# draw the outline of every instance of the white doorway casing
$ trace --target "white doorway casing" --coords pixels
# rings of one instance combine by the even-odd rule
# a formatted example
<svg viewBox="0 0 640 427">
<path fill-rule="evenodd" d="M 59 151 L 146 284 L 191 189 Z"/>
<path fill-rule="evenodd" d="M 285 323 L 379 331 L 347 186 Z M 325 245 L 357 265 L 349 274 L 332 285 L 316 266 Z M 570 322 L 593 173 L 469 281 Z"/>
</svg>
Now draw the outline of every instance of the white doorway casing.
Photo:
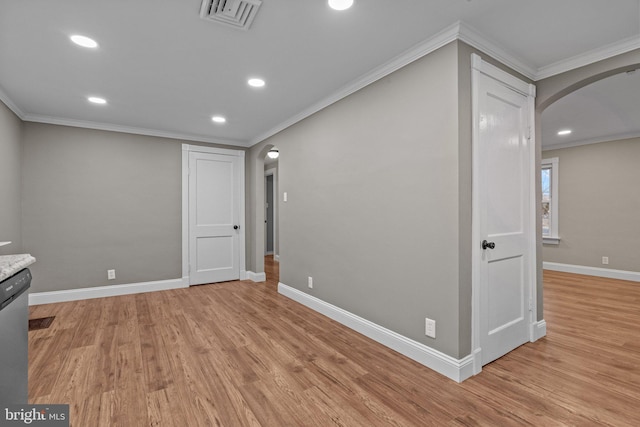
<svg viewBox="0 0 640 427">
<path fill-rule="evenodd" d="M 479 373 L 483 365 L 507 353 L 524 343 L 539 338 L 533 333 L 536 322 L 536 186 L 534 122 L 535 86 L 528 84 L 484 61 L 478 55 L 472 54 L 473 151 L 472 282 L 472 350 L 475 374 Z M 483 239 L 495 244 L 495 249 L 481 247 Z"/>
<path fill-rule="evenodd" d="M 245 257 L 245 205 L 244 182 L 244 151 L 182 144 L 182 258 L 183 282 L 190 285 L 228 280 L 245 280 L 247 277 Z M 225 189 L 210 192 L 225 197 L 230 205 L 221 210 L 215 208 L 214 210 L 227 216 L 222 224 L 207 224 L 205 233 L 221 234 L 220 239 L 210 239 L 219 241 L 211 249 L 225 242 L 225 248 L 216 248 L 222 251 L 225 258 L 220 265 L 214 260 L 202 269 L 197 268 L 198 258 L 196 236 L 199 232 L 195 212 L 197 188 L 194 184 L 196 179 L 194 167 L 199 160 L 205 163 L 224 165 L 216 172 L 217 168 L 206 171 L 202 177 L 206 179 L 207 175 L 225 173 L 230 175 Z M 196 272 L 195 269 L 204 271 Z"/>
</svg>

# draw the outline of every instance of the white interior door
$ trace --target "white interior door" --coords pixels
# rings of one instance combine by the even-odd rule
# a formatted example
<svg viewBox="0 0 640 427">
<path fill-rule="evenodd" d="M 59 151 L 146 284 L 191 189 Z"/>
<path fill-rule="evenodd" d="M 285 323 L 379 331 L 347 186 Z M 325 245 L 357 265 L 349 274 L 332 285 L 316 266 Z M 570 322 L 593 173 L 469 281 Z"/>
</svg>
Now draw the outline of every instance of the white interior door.
<svg viewBox="0 0 640 427">
<path fill-rule="evenodd" d="M 474 204 L 475 214 L 474 233 L 477 246 L 474 252 L 476 273 L 474 287 L 478 294 L 479 345 L 482 365 L 489 363 L 530 340 L 533 276 L 535 263 L 535 228 L 532 221 L 535 215 L 533 178 L 534 162 L 531 137 L 533 98 L 533 87 L 509 76 L 508 81 L 500 81 L 501 74 L 491 76 L 479 71 L 474 79 L 475 110 L 474 149 Z"/>
<path fill-rule="evenodd" d="M 196 152 L 189 152 L 189 273 L 191 285 L 240 279 L 240 202 L 240 188 L 241 158 L 234 156 Z"/>
</svg>

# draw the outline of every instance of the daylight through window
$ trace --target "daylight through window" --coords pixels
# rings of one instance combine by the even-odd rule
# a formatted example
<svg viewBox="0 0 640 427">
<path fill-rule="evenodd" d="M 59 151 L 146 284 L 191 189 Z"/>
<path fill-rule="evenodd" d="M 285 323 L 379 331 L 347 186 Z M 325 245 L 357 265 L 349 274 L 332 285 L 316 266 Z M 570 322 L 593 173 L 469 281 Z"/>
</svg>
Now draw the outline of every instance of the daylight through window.
<svg viewBox="0 0 640 427">
<path fill-rule="evenodd" d="M 559 240 L 558 231 L 558 158 L 553 158 L 549 159 L 543 159 L 541 165 L 542 210 L 542 234 L 544 243 L 558 244 Z"/>
</svg>

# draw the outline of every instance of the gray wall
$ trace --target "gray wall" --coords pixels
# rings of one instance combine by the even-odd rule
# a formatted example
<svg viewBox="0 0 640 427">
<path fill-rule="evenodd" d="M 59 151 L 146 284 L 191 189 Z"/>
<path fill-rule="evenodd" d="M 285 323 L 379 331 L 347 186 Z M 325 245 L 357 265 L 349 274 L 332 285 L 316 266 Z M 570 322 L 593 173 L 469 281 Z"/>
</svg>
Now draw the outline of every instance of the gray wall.
<svg viewBox="0 0 640 427">
<path fill-rule="evenodd" d="M 289 128 L 251 149 L 248 158 L 254 174 L 262 169 L 259 158 L 269 145 L 276 145 L 281 153 L 279 162 L 280 228 L 280 280 L 285 284 L 303 291 L 452 356 L 459 357 L 459 232 L 458 59 L 457 43 L 452 43 L 380 80 Z M 437 320 L 437 339 L 427 338 L 424 333 L 424 317 Z M 314 289 L 307 289 L 307 276 L 314 277 Z M 290 201 L 282 203 L 282 195 L 286 190 Z"/>
<path fill-rule="evenodd" d="M 21 228 L 21 152 L 22 124 L 19 118 L 0 101 L 0 241 L 12 241 L 11 245 L 0 247 L 0 255 L 23 252 Z"/>
<path fill-rule="evenodd" d="M 120 133 L 24 122 L 23 207 L 23 246 L 39 260 L 33 265 L 34 279 L 32 292 L 38 292 L 181 278 L 181 141 Z M 115 269 L 117 280 L 107 281 L 107 269 Z"/>
<path fill-rule="evenodd" d="M 640 272 L 640 221 L 638 220 L 640 211 L 640 168 L 637 163 L 640 158 L 640 138 L 636 138 L 555 150 L 543 151 L 543 158 L 559 157 L 559 233 L 561 240 L 559 245 L 544 245 L 543 256 L 544 261 L 584 266 L 607 268 Z M 602 256 L 609 256 L 609 265 L 602 265 Z"/>
</svg>

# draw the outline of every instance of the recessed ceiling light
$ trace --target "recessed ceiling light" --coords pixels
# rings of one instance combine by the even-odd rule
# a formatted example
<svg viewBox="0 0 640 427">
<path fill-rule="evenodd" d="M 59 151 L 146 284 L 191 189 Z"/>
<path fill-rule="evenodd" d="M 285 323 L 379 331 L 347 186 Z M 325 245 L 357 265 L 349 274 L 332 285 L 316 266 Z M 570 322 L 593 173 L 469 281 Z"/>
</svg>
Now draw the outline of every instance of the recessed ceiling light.
<svg viewBox="0 0 640 427">
<path fill-rule="evenodd" d="M 212 119 L 213 122 L 218 123 L 224 123 L 226 122 L 226 118 L 222 116 L 213 116 Z"/>
<path fill-rule="evenodd" d="M 88 48 L 94 48 L 98 47 L 98 43 L 94 40 L 88 37 L 80 35 L 73 35 L 71 36 L 70 37 L 71 41 L 80 46 Z"/>
<path fill-rule="evenodd" d="M 252 78 L 248 80 L 248 84 L 253 87 L 260 88 L 258 87 L 263 87 L 265 86 L 265 82 L 263 79 L 257 78 Z"/>
<path fill-rule="evenodd" d="M 328 4 L 332 9 L 341 11 L 350 8 L 353 4 L 354 0 L 328 0 Z"/>
<path fill-rule="evenodd" d="M 572 133 L 572 130 L 566 129 L 564 130 L 558 131 L 557 135 L 558 134 L 560 136 L 564 136 L 568 135 Z"/>
<path fill-rule="evenodd" d="M 96 104 L 105 104 L 107 103 L 106 99 L 99 97 L 92 96 L 87 98 L 89 102 Z"/>
</svg>

